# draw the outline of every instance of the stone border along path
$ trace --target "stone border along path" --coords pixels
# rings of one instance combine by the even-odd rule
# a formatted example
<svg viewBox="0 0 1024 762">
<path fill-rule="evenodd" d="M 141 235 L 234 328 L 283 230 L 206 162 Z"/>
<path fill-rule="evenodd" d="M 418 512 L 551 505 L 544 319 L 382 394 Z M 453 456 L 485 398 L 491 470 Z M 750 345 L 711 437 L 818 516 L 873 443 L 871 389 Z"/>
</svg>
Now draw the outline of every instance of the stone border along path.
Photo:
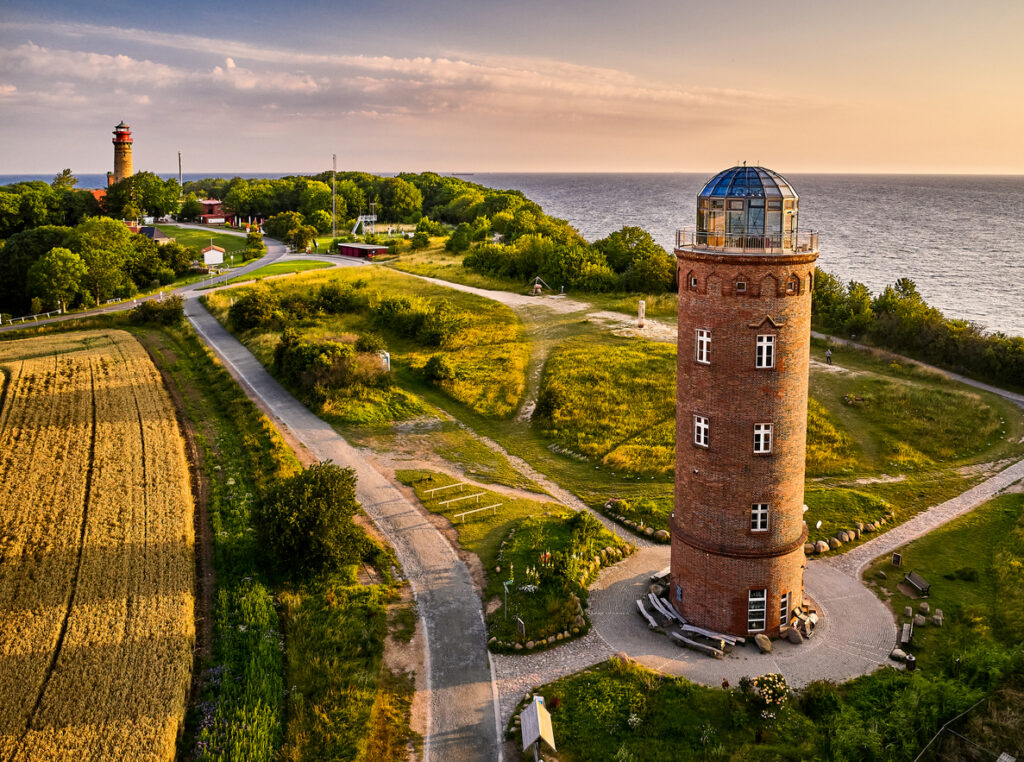
<svg viewBox="0 0 1024 762">
<path fill-rule="evenodd" d="M 254 356 L 201 305 L 193 291 L 186 301 L 186 316 L 209 347 L 223 360 L 249 394 L 262 400 L 282 424 L 317 457 L 355 470 L 357 477 L 357 495 L 364 509 L 394 548 L 413 590 L 424 628 L 426 652 L 428 732 L 424 744 L 424 760 L 493 760 L 502 758 L 496 701 L 481 602 L 473 586 L 469 570 L 437 529 L 406 498 L 397 488 L 375 469 L 329 425 L 316 416 L 275 381 Z"/>
</svg>

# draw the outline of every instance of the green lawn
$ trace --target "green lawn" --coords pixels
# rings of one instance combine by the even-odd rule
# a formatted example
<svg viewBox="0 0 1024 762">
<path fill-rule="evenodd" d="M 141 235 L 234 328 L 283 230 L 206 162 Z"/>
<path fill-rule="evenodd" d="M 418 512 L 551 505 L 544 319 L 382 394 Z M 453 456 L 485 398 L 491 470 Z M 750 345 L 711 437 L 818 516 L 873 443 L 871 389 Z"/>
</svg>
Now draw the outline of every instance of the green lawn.
<svg viewBox="0 0 1024 762">
<path fill-rule="evenodd" d="M 879 559 L 865 571 L 865 580 L 892 608 L 900 623 L 910 621 L 902 614 L 908 604 L 918 613 L 919 600 L 912 599 L 897 588 L 906 572 L 915 571 L 931 584 L 928 602 L 932 609 L 941 608 L 952 623 L 965 626 L 975 637 L 996 642 L 1021 642 L 1024 638 L 1024 532 L 1024 494 L 1018 493 L 1000 496 L 901 548 L 902 568 L 892 567 L 890 555 Z M 925 665 L 935 659 L 942 645 L 952 636 L 947 629 L 927 626 L 915 629 L 911 650 Z M 880 570 L 888 576 L 884 581 L 876 575 Z"/>
<path fill-rule="evenodd" d="M 486 577 L 484 600 L 496 599 L 501 605 L 487 618 L 490 635 L 498 640 L 490 645 L 495 650 L 516 650 L 500 643 L 536 641 L 568 631 L 572 636 L 587 632 L 589 625 L 580 608 L 586 599 L 585 586 L 599 567 L 630 553 L 632 549 L 587 514 L 575 512 L 558 504 L 511 496 L 470 485 L 455 486 L 459 480 L 444 474 L 419 470 L 397 470 L 396 479 L 412 487 L 421 503 L 429 510 L 447 518 L 456 530 L 460 546 L 478 556 Z M 516 616 L 525 621 L 526 635 L 517 635 Z M 509 580 L 508 612 L 505 608 L 505 582 Z M 460 514 L 493 505 L 498 507 L 467 515 Z M 601 553 L 604 548 L 615 548 L 618 554 Z"/>
<path fill-rule="evenodd" d="M 201 249 L 213 244 L 222 248 L 227 252 L 245 249 L 246 237 L 220 232 L 215 227 L 208 230 L 180 227 L 172 224 L 161 224 L 155 226 L 182 245 Z"/>
<path fill-rule="evenodd" d="M 217 284 L 219 286 L 236 284 L 266 277 L 329 268 L 331 264 L 324 262 L 304 260 L 296 260 L 298 261 L 283 262 L 267 265 L 247 274 L 231 279 L 225 284 Z"/>
</svg>

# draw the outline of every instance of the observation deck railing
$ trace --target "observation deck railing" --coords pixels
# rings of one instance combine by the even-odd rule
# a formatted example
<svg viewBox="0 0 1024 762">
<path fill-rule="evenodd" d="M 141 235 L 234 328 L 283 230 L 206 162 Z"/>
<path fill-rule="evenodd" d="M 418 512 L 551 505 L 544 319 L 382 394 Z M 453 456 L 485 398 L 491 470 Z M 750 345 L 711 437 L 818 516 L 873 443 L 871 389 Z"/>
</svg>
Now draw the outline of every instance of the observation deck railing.
<svg viewBox="0 0 1024 762">
<path fill-rule="evenodd" d="M 799 253 L 818 252 L 818 231 L 802 231 L 762 235 L 698 231 L 694 228 L 681 228 L 676 231 L 676 249 L 689 248 L 726 253 L 770 254 Z"/>
</svg>

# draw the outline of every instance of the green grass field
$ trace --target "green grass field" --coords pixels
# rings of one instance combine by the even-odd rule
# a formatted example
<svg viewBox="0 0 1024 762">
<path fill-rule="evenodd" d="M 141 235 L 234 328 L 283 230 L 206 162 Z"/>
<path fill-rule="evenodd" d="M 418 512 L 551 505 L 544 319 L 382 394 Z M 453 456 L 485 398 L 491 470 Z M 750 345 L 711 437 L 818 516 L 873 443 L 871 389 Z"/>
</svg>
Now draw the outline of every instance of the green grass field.
<svg viewBox="0 0 1024 762">
<path fill-rule="evenodd" d="M 297 260 L 299 261 L 281 262 L 267 265 L 245 275 L 239 276 L 230 280 L 225 284 L 218 284 L 218 287 L 240 283 L 267 277 L 323 269 L 331 267 L 330 263 L 305 260 Z"/>
<path fill-rule="evenodd" d="M 229 252 L 244 249 L 246 240 L 244 236 L 233 235 L 222 232 L 215 228 L 204 230 L 182 227 L 170 224 L 161 224 L 156 226 L 167 235 L 174 238 L 180 244 L 201 249 L 209 246 L 211 242 Z"/>
<path fill-rule="evenodd" d="M 865 571 L 865 580 L 892 608 L 901 624 L 908 621 L 903 609 L 909 605 L 918 613 L 919 600 L 911 598 L 898 587 L 905 573 L 914 570 L 931 584 L 928 602 L 932 609 L 940 608 L 954 625 L 963 625 L 977 638 L 997 642 L 1021 643 L 1024 622 L 1024 493 L 1011 493 L 996 498 L 901 548 L 902 568 L 892 567 L 890 555 L 877 560 Z M 911 650 L 926 665 L 943 643 L 947 642 L 954 634 L 945 628 L 930 626 L 915 628 Z M 879 571 L 887 573 L 885 581 L 876 576 Z"/>
<path fill-rule="evenodd" d="M 342 268 L 322 273 L 301 274 L 269 286 L 281 297 L 308 295 L 327 282 L 362 283 L 372 305 L 387 297 L 399 296 L 419 300 L 431 305 L 446 301 L 459 313 L 462 324 L 453 340 L 442 348 L 428 347 L 376 326 L 367 311 L 352 314 L 322 315 L 290 321 L 307 341 L 323 341 L 378 331 L 384 334 L 397 378 L 412 390 L 401 390 L 405 396 L 399 401 L 392 395 L 376 398 L 371 394 L 360 400 L 341 398 L 336 408 L 325 407 L 324 413 L 346 423 L 380 423 L 422 415 L 427 409 L 411 399 L 419 385 L 429 385 L 419 372 L 433 354 L 446 356 L 455 376 L 436 385 L 447 396 L 470 409 L 486 416 L 504 418 L 517 409 L 526 385 L 525 373 L 528 356 L 522 326 L 512 311 L 503 305 L 468 294 L 453 291 L 383 268 L 369 268 Z M 248 332 L 241 338 L 263 363 L 269 366 L 283 326 Z M 206 302 L 213 313 L 224 323 L 229 302 L 241 293 L 233 289 L 209 295 Z M 357 415 L 346 415 L 346 409 L 355 404 L 362 405 Z"/>
</svg>

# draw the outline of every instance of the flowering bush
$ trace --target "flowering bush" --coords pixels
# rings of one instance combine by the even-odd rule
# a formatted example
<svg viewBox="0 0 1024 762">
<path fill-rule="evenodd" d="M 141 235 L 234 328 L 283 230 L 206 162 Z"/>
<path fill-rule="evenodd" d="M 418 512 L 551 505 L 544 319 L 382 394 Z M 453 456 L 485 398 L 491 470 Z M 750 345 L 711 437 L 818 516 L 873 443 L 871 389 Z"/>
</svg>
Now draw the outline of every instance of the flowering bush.
<svg viewBox="0 0 1024 762">
<path fill-rule="evenodd" d="M 753 683 L 754 691 L 764 704 L 765 708 L 764 714 L 770 714 L 774 716 L 774 709 L 783 707 L 788 698 L 789 690 L 784 677 L 777 673 L 770 673 L 754 678 Z"/>
</svg>

